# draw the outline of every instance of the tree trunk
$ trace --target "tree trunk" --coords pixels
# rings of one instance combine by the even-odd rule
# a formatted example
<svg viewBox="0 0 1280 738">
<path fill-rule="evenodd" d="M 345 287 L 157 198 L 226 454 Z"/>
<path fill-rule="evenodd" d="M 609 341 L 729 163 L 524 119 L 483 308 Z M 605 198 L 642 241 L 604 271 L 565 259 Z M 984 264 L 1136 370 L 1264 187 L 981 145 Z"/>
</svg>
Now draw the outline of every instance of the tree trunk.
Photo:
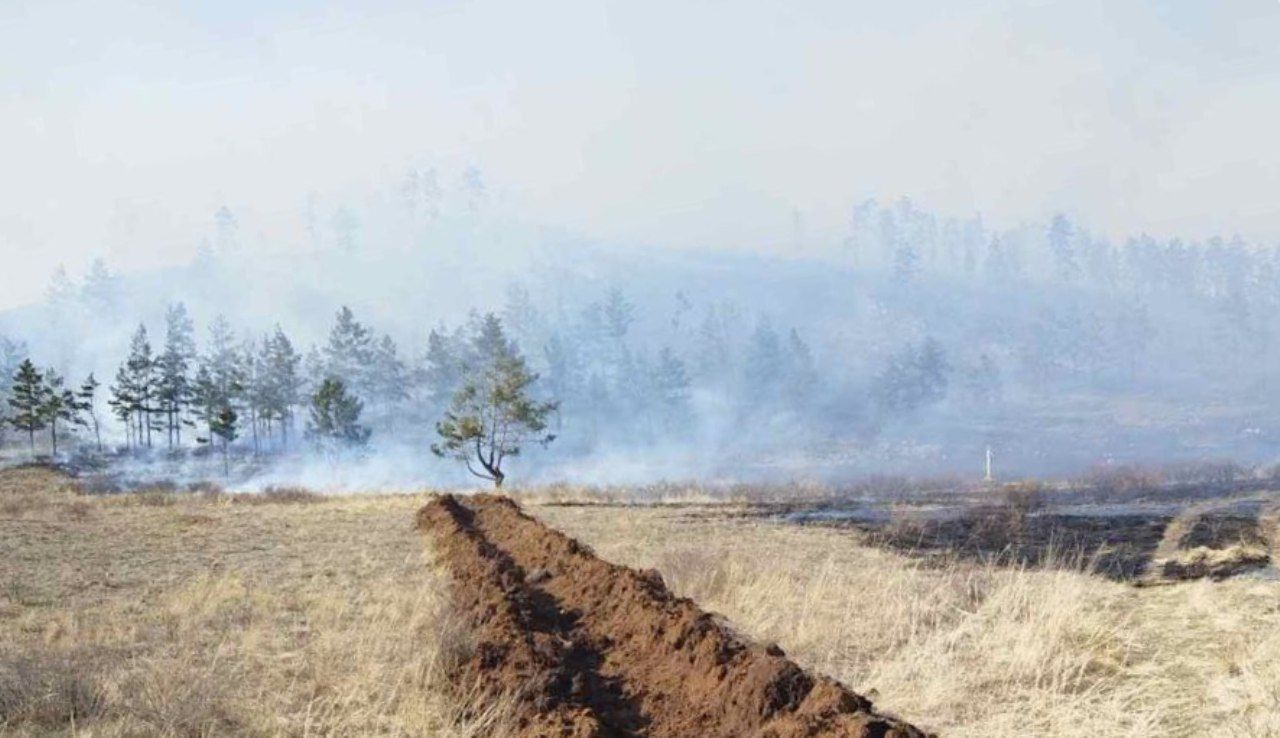
<svg viewBox="0 0 1280 738">
<path fill-rule="evenodd" d="M 57 451 L 56 419 L 50 423 L 51 437 L 51 452 L 53 460 L 56 461 Z"/>
</svg>

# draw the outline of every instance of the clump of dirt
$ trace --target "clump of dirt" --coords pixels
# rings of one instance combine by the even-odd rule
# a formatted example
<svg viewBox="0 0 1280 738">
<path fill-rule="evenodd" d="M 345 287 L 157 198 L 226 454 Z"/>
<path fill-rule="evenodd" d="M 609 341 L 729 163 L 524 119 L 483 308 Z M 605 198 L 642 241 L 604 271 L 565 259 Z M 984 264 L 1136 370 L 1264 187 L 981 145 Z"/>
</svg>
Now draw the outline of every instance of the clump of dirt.
<svg viewBox="0 0 1280 738">
<path fill-rule="evenodd" d="M 1270 563 L 1270 556 L 1265 548 L 1243 545 L 1237 545 L 1222 549 L 1203 547 L 1179 551 L 1173 556 L 1156 562 L 1155 570 L 1165 581 L 1181 581 L 1206 578 L 1221 580 L 1243 573 L 1263 568 Z"/>
<path fill-rule="evenodd" d="M 442 496 L 424 507 L 418 515 L 419 528 L 435 536 L 437 549 L 454 576 L 456 602 L 473 629 L 474 649 L 457 667 L 460 681 L 480 684 L 487 693 L 514 696 L 520 736 L 590 738 L 609 736 L 809 738 L 813 736 L 883 738 L 925 738 L 926 733 L 895 719 L 874 712 L 871 702 L 832 680 L 807 674 L 774 646 L 750 643 L 690 601 L 671 594 L 656 571 L 638 571 L 603 562 L 578 542 L 537 522 L 506 498 Z"/>
<path fill-rule="evenodd" d="M 1266 528 L 1265 509 L 1256 515 L 1215 512 L 1208 507 L 1191 507 L 1169 523 L 1143 583 L 1156 584 L 1207 578 L 1221 580 L 1265 568 L 1272 562 Z"/>
</svg>

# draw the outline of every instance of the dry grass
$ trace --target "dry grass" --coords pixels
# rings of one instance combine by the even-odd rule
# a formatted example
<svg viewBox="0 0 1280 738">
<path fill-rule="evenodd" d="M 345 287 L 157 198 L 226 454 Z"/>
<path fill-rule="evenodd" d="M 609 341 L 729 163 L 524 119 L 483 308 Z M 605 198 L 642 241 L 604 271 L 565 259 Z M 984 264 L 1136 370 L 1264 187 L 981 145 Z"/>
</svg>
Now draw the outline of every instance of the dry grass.
<svg viewBox="0 0 1280 738">
<path fill-rule="evenodd" d="M 464 719 L 465 696 L 443 678 L 449 659 L 468 644 L 446 607 L 447 577 L 434 564 L 410 524 L 422 495 L 319 498 L 297 489 L 248 500 L 209 490 L 194 494 L 163 487 L 137 494 L 90 498 L 44 470 L 0 472 L 0 735 L 376 735 L 463 736 L 486 731 L 502 735 L 502 705 Z M 929 565 L 861 543 L 851 532 L 786 526 L 730 514 L 734 507 L 533 506 L 530 511 L 591 545 L 606 559 L 659 569 L 677 591 L 724 615 L 749 636 L 778 643 L 795 659 L 871 695 L 880 706 L 948 736 L 1200 736 L 1280 736 L 1280 583 L 1256 580 L 1203 581 L 1142 590 L 1065 567 L 1034 571 L 961 563 Z M 667 500 L 692 503 L 697 490 L 671 489 Z"/>
<path fill-rule="evenodd" d="M 929 567 L 898 555 L 861 545 L 849 531 L 790 527 L 687 510 L 540 507 L 534 513 L 593 546 L 600 555 L 630 565 L 658 568 L 677 591 L 724 615 L 750 636 L 779 643 L 793 658 L 873 696 L 881 707 L 949 736 L 1106 736 L 1171 735 L 1280 736 L 1280 583 L 1259 581 L 1198 582 L 1155 589 L 1137 589 L 1067 567 L 1034 571 L 968 564 Z"/>
<path fill-rule="evenodd" d="M 445 577 L 425 554 L 411 523 L 422 496 L 391 496 L 316 500 L 296 492 L 264 496 L 251 505 L 233 503 L 226 496 L 156 492 L 85 499 L 54 475 L 35 469 L 0 474 L 0 496 L 7 510 L 0 531 L 0 735 L 179 736 L 232 735 L 471 735 L 501 711 L 464 720 L 458 698 L 443 676 L 446 665 L 466 643 L 465 633 L 450 623 Z"/>
</svg>

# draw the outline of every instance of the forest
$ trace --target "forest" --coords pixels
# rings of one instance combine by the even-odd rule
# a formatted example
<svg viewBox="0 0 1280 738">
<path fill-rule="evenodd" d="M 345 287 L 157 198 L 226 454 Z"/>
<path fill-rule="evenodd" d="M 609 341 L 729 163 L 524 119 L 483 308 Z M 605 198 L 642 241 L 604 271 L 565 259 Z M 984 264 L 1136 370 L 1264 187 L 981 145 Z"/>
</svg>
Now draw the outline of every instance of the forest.
<svg viewBox="0 0 1280 738">
<path fill-rule="evenodd" d="M 138 459 L 210 452 L 253 461 L 256 475 L 274 459 L 333 458 L 339 435 L 361 449 L 350 462 L 392 477 L 463 480 L 430 453 L 440 421 L 474 365 L 477 337 L 491 320 L 530 369 L 529 397 L 555 406 L 546 419 L 557 441 L 517 462 L 530 476 L 610 479 L 790 477 L 798 473 L 828 477 L 889 471 L 927 473 L 975 470 L 987 445 L 1010 473 L 1067 471 L 1098 464 L 1236 456 L 1264 462 L 1268 441 L 1280 432 L 1275 407 L 1256 401 L 1271 380 L 1280 250 L 1230 237 L 1190 241 L 1141 235 L 1116 244 L 1061 215 L 1042 223 L 992 228 L 979 216 L 956 218 L 925 211 L 906 199 L 852 206 L 845 231 L 817 239 L 802 230 L 775 257 L 596 243 L 506 217 L 488 202 L 481 176 L 471 171 L 447 194 L 430 173 L 414 171 L 362 211 L 341 204 L 326 222 L 315 199 L 308 200 L 296 243 L 276 251 L 224 206 L 187 266 L 118 275 L 100 258 L 77 279 L 59 269 L 42 304 L 0 315 L 0 358 L 9 446 L 45 453 L 102 451 Z M 325 394 L 360 409 L 345 429 L 309 430 L 315 403 L 330 378 L 340 383 Z M 29 405 L 34 371 L 59 403 L 38 419 Z"/>
</svg>

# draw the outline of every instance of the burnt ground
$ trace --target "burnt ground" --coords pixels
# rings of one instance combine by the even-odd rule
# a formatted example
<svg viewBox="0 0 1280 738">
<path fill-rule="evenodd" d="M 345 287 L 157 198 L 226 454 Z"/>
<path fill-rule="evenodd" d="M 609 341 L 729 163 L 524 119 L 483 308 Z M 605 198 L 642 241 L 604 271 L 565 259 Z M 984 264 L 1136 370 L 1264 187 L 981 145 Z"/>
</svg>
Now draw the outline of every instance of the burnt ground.
<svg viewBox="0 0 1280 738">
<path fill-rule="evenodd" d="M 945 556 L 985 562 L 990 561 L 1017 566 L 1036 566 L 1065 563 L 1087 565 L 1097 574 L 1116 580 L 1134 579 L 1144 574 L 1171 518 L 1167 516 L 1130 515 L 1099 517 L 1072 515 L 1039 515 L 1011 520 L 997 513 L 990 515 L 967 515 L 952 519 L 888 524 L 881 526 L 862 526 L 871 542 L 914 556 Z"/>
<path fill-rule="evenodd" d="M 1163 574 L 1152 567 L 1164 538 L 1179 515 L 1166 512 L 1136 512 L 1129 514 L 1103 514 L 1043 512 L 1027 514 L 999 505 L 965 507 L 946 515 L 901 514 L 883 519 L 820 520 L 805 523 L 847 528 L 861 532 L 869 543 L 915 557 L 942 560 L 962 560 L 1015 566 L 1076 565 L 1115 581 L 1133 581 Z M 1260 521 L 1260 511 L 1209 510 L 1195 515 L 1188 528 L 1172 544 L 1176 551 L 1224 552 L 1243 547 L 1265 552 L 1270 545 L 1269 532 Z M 1270 563 L 1265 555 L 1246 556 L 1224 568 L 1179 570 L 1173 578 L 1223 577 L 1262 568 Z"/>
<path fill-rule="evenodd" d="M 893 718 L 875 712 L 870 701 L 831 680 L 805 673 L 774 645 L 751 643 L 690 601 L 671 595 L 657 572 L 634 570 L 604 562 L 581 544 L 527 516 L 510 499 L 488 496 L 462 498 L 444 495 L 420 510 L 417 526 L 429 535 L 453 578 L 456 605 L 471 627 L 474 645 L 456 667 L 455 680 L 464 685 L 476 684 L 489 697 L 512 697 L 519 735 L 536 737 L 677 736 L 788 738 L 823 736 L 922 738 L 927 734 Z"/>
</svg>

